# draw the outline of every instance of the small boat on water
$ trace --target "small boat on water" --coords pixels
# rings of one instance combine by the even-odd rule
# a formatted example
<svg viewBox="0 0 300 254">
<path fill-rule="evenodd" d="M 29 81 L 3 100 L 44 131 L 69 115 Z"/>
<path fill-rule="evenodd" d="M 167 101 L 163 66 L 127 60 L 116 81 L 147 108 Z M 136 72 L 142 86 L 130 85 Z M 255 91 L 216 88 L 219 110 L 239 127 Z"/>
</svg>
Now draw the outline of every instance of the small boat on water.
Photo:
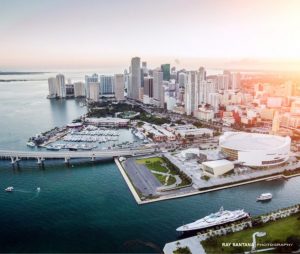
<svg viewBox="0 0 300 254">
<path fill-rule="evenodd" d="M 59 151 L 60 149 L 60 147 L 54 146 L 50 146 L 52 145 L 46 147 L 47 150 L 55 151 Z"/>
<path fill-rule="evenodd" d="M 41 188 L 39 187 L 37 187 L 36 191 L 37 189 L 37 192 L 40 192 Z"/>
<path fill-rule="evenodd" d="M 4 190 L 7 192 L 12 192 L 14 189 L 15 188 L 11 186 L 9 187 L 8 187 Z"/>
<path fill-rule="evenodd" d="M 273 199 L 272 198 L 272 194 L 270 193 L 264 193 L 260 195 L 257 199 L 257 201 L 265 201 Z"/>
<path fill-rule="evenodd" d="M 30 141 L 25 144 L 30 147 L 35 147 L 35 143 L 31 141 Z"/>
</svg>

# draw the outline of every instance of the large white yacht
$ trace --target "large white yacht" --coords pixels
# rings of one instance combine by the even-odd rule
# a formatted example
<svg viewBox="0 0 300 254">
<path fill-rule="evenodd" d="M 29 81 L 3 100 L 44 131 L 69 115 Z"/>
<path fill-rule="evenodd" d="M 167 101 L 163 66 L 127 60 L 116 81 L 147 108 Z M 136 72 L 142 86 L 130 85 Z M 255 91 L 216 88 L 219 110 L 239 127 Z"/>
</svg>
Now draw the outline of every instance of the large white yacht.
<svg viewBox="0 0 300 254">
<path fill-rule="evenodd" d="M 220 225 L 227 223 L 236 221 L 245 218 L 249 217 L 248 213 L 244 212 L 244 210 L 238 210 L 232 211 L 224 210 L 222 206 L 219 211 L 217 213 L 213 213 L 203 218 L 191 223 L 182 226 L 177 228 L 176 231 L 184 232 L 202 229 L 215 226 Z"/>
</svg>

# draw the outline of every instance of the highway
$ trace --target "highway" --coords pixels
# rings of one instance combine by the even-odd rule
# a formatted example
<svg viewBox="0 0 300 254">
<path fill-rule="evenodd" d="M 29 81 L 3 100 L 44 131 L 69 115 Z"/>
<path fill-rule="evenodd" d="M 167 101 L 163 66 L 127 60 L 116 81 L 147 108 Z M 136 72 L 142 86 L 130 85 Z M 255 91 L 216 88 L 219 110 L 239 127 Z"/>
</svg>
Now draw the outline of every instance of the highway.
<svg viewBox="0 0 300 254">
<path fill-rule="evenodd" d="M 97 158 L 106 158 L 120 156 L 133 156 L 137 155 L 150 154 L 156 151 L 154 148 L 138 148 L 134 149 L 111 149 L 105 150 L 83 151 L 29 151 L 7 150 L 0 150 L 0 158 L 3 159 L 10 158 L 13 163 L 23 158 L 30 159 L 37 159 L 39 163 L 46 159 L 64 159 L 66 163 L 69 159 L 76 158 L 90 158 L 93 160 Z"/>
</svg>

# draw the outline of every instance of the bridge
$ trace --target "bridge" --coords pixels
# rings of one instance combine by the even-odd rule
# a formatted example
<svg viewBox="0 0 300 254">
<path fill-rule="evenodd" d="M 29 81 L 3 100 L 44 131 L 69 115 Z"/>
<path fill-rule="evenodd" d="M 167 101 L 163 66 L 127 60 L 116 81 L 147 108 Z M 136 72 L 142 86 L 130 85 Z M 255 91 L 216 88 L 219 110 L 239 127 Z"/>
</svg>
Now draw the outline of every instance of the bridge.
<svg viewBox="0 0 300 254">
<path fill-rule="evenodd" d="M 64 159 L 65 163 L 68 163 L 70 159 L 81 158 L 90 158 L 93 162 L 97 158 L 111 158 L 121 156 L 133 156 L 150 154 L 155 152 L 155 148 L 146 148 L 142 148 L 128 149 L 111 149 L 105 150 L 83 151 L 24 151 L 4 150 L 0 150 L 0 159 L 10 159 L 12 164 L 16 163 L 22 159 L 36 159 L 38 164 L 42 164 L 45 159 Z"/>
</svg>

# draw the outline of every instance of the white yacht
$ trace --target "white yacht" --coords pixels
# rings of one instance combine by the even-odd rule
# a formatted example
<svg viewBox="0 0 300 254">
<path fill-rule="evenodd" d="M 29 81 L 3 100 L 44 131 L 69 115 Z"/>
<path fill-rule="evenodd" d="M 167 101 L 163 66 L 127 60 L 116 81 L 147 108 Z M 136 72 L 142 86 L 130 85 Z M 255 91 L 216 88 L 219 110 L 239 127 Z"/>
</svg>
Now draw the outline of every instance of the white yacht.
<svg viewBox="0 0 300 254">
<path fill-rule="evenodd" d="M 8 187 L 4 190 L 7 192 L 12 192 L 14 189 L 15 188 L 11 186 L 9 187 Z"/>
<path fill-rule="evenodd" d="M 182 226 L 177 228 L 176 231 L 184 232 L 203 229 L 227 223 L 236 221 L 245 218 L 249 217 L 249 213 L 244 212 L 243 208 L 242 210 L 238 210 L 232 211 L 224 210 L 222 206 L 219 211 L 217 213 L 213 213 L 203 218 L 191 223 Z"/>
<path fill-rule="evenodd" d="M 272 194 L 270 193 L 264 193 L 260 195 L 257 199 L 257 201 L 265 201 L 273 199 L 272 198 Z"/>
</svg>

